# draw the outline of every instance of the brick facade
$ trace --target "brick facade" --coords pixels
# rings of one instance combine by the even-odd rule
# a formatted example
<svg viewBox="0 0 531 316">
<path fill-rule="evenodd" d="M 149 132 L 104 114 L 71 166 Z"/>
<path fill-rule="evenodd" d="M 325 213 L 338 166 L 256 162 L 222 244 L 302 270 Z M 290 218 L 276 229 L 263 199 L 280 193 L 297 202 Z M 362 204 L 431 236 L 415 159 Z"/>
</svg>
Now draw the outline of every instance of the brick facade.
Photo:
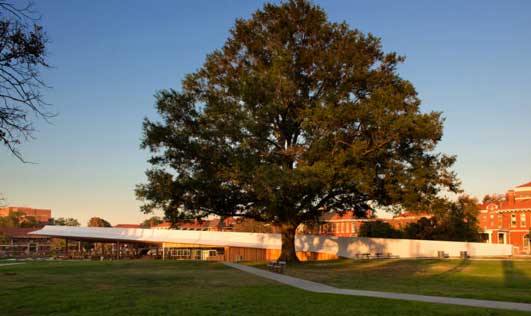
<svg viewBox="0 0 531 316">
<path fill-rule="evenodd" d="M 484 235 L 485 240 L 489 243 L 512 244 L 517 252 L 521 254 L 530 254 L 531 252 L 528 235 L 531 227 L 531 182 L 516 187 L 507 191 L 504 200 L 485 203 L 480 207 L 479 220 L 479 225 Z"/>
<path fill-rule="evenodd" d="M 15 212 L 19 212 L 24 214 L 26 216 L 30 217 L 34 217 L 41 223 L 47 223 L 50 221 L 51 217 L 51 210 L 49 209 L 38 209 L 26 207 L 3 207 L 5 208 L 0 208 L 0 217 L 7 216 L 11 213 Z"/>
</svg>

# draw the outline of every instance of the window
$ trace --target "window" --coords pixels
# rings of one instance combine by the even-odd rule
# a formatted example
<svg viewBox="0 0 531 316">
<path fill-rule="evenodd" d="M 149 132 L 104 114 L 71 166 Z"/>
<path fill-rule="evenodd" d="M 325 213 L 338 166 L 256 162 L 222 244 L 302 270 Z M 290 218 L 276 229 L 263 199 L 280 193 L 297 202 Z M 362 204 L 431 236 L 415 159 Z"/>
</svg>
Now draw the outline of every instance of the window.
<svg viewBox="0 0 531 316">
<path fill-rule="evenodd" d="M 523 238 L 523 247 L 524 249 L 528 249 L 529 247 L 530 240 L 529 239 L 529 235 L 525 235 Z"/>
<path fill-rule="evenodd" d="M 520 216 L 520 227 L 525 227 L 527 226 L 526 219 L 526 215 L 525 213 L 521 213 Z"/>
<path fill-rule="evenodd" d="M 498 219 L 497 217 L 498 223 L 498 228 L 501 229 L 503 225 L 502 226 L 503 222 L 503 218 L 502 214 L 498 214 Z"/>
<path fill-rule="evenodd" d="M 503 233 L 499 233 L 498 236 L 498 242 L 499 244 L 503 244 L 505 243 L 504 240 L 505 234 Z"/>
<path fill-rule="evenodd" d="M 189 259 L 190 257 L 190 249 L 184 249 L 180 248 L 176 249 L 174 248 L 170 250 L 169 255 L 169 256 L 174 258 L 177 259 Z"/>
<path fill-rule="evenodd" d="M 494 216 L 492 213 L 490 216 L 490 226 L 494 226 Z"/>
<path fill-rule="evenodd" d="M 514 227 L 517 225 L 516 214 L 511 214 L 511 226 Z"/>
</svg>

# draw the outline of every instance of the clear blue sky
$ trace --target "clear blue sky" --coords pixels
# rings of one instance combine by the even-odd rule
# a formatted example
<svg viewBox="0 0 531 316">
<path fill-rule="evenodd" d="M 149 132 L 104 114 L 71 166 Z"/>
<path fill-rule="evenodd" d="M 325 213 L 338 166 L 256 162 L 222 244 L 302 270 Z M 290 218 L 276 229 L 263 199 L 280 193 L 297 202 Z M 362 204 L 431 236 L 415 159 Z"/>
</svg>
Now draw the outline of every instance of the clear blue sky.
<svg viewBox="0 0 531 316">
<path fill-rule="evenodd" d="M 78 218 L 84 225 L 90 216 L 100 216 L 114 223 L 137 223 L 147 217 L 140 213 L 133 191 L 135 184 L 144 181 L 147 153 L 139 149 L 142 119 L 146 116 L 155 117 L 153 93 L 162 88 L 178 88 L 184 75 L 199 68 L 207 54 L 223 44 L 235 19 L 248 16 L 263 3 L 250 1 L 194 1 L 39 1 L 36 5 L 51 41 L 49 45 L 49 63 L 55 67 L 43 73 L 43 79 L 54 88 L 45 91 L 47 100 L 59 114 L 50 125 L 38 120 L 36 138 L 22 147 L 25 158 L 39 164 L 22 164 L 0 148 L 0 189 L 10 205 L 51 208 L 55 217 L 66 216 Z M 333 21 L 346 20 L 351 26 L 382 38 L 384 50 L 395 51 L 407 57 L 406 63 L 399 68 L 401 75 L 415 84 L 423 103 L 423 111 L 443 111 L 446 118 L 444 139 L 438 149 L 459 156 L 455 167 L 466 191 L 479 197 L 492 192 L 504 192 L 508 188 L 531 180 L 531 1 L 349 1 L 316 1 L 326 10 Z"/>
</svg>

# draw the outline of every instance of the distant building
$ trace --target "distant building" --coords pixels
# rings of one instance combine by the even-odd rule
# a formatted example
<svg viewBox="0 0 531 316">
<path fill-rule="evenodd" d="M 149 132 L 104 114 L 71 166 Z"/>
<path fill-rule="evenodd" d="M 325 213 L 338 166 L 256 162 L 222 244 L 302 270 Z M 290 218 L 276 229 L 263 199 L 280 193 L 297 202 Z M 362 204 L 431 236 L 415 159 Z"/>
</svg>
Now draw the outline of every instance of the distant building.
<svg viewBox="0 0 531 316">
<path fill-rule="evenodd" d="M 114 228 L 141 228 L 143 227 L 139 224 L 118 224 L 114 226 L 112 227 Z"/>
<path fill-rule="evenodd" d="M 329 212 L 322 215 L 318 224 L 314 225 L 300 225 L 296 232 L 299 234 L 309 234 L 333 236 L 346 237 L 357 237 L 360 228 L 363 223 L 380 220 L 389 223 L 395 228 L 399 229 L 410 223 L 418 221 L 421 217 L 426 217 L 430 218 L 432 215 L 424 213 L 417 214 L 410 212 L 406 212 L 396 216 L 391 219 L 374 217 L 372 211 L 368 212 L 365 218 L 356 217 L 353 211 L 347 211 L 342 213 L 333 212 Z M 152 229 L 171 229 L 201 231 L 225 231 L 248 232 L 258 232 L 279 233 L 280 231 L 278 226 L 258 222 L 252 219 L 227 217 L 223 221 L 219 218 L 177 222 L 172 228 L 171 222 L 165 222 L 152 227 Z M 122 228 L 134 228 L 132 227 L 125 227 L 119 226 Z"/>
<path fill-rule="evenodd" d="M 368 213 L 366 218 L 360 218 L 355 216 L 354 212 L 348 211 L 342 214 L 334 212 L 326 213 L 322 216 L 321 215 L 318 231 L 312 231 L 311 233 L 323 235 L 346 237 L 357 237 L 361 226 L 367 222 L 381 221 L 389 223 L 392 226 L 397 229 L 401 229 L 410 223 L 416 222 L 423 217 L 431 218 L 433 215 L 425 213 L 421 213 L 405 212 L 390 219 L 388 218 L 380 218 L 373 216 L 371 211 Z"/>
<path fill-rule="evenodd" d="M 368 214 L 367 218 L 362 218 L 356 217 L 353 211 L 347 211 L 343 213 L 330 212 L 323 214 L 320 219 L 320 223 L 317 231 L 310 232 L 315 234 L 332 236 L 347 237 L 356 237 L 362 224 L 366 222 L 375 221 L 377 218 L 371 218 L 372 213 Z"/>
<path fill-rule="evenodd" d="M 26 217 L 33 217 L 39 222 L 44 224 L 49 223 L 51 219 L 51 215 L 52 211 L 49 209 L 38 209 L 26 207 L 5 207 L 0 209 L 0 217 L 8 216 L 12 213 L 17 212 L 23 213 Z"/>
<path fill-rule="evenodd" d="M 425 213 L 426 212 L 416 213 L 407 211 L 395 216 L 391 219 L 381 219 L 386 222 L 387 222 L 396 229 L 401 229 L 405 228 L 408 224 L 417 222 L 418 221 L 422 218 L 424 217 L 429 219 L 433 217 L 434 215 L 433 214 Z"/>
<path fill-rule="evenodd" d="M 200 220 L 196 219 L 192 221 L 181 221 L 172 226 L 170 222 L 164 222 L 160 224 L 150 227 L 153 229 L 173 229 L 182 230 L 205 231 L 232 231 L 236 221 L 233 217 L 227 217 L 222 220 L 220 218 L 204 219 Z"/>
<path fill-rule="evenodd" d="M 512 244 L 519 253 L 531 253 L 529 241 L 529 236 L 531 225 L 531 181 L 508 190 L 505 196 L 505 200 L 488 202 L 480 206 L 479 222 L 485 241 L 489 243 Z"/>
<path fill-rule="evenodd" d="M 162 223 L 151 227 L 151 229 L 163 230 L 166 229 L 171 229 L 172 226 L 170 222 L 164 222 Z"/>
</svg>

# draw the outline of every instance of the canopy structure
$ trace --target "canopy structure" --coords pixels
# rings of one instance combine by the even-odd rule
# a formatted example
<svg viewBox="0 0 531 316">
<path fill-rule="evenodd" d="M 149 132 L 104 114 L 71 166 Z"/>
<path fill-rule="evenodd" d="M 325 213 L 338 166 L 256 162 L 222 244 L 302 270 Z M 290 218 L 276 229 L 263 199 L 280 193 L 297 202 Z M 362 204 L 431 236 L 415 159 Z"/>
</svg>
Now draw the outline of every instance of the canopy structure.
<svg viewBox="0 0 531 316">
<path fill-rule="evenodd" d="M 40 230 L 30 233 L 36 235 L 76 239 L 81 239 L 97 241 L 145 242 L 146 243 L 174 243 L 204 245 L 213 245 L 222 246 L 267 249 L 280 249 L 281 245 L 281 238 L 279 234 L 248 233 L 226 232 L 191 231 L 163 229 L 115 228 L 55 226 L 46 226 Z"/>
<path fill-rule="evenodd" d="M 464 251 L 470 256 L 488 257 L 493 256 L 512 256 L 512 245 L 506 244 L 492 244 L 467 242 L 373 238 L 343 237 L 308 235 L 297 235 L 295 239 L 295 247 L 297 251 L 325 254 L 349 258 L 358 258 L 360 254 L 390 254 L 404 258 L 427 257 L 436 257 L 442 252 L 452 257 L 459 257 Z M 166 230 L 148 229 L 106 228 L 55 226 L 46 226 L 40 230 L 35 231 L 30 234 L 73 239 L 83 239 L 95 241 L 122 242 L 166 243 L 217 246 L 276 250 L 281 249 L 281 236 L 277 234 L 226 232 L 192 231 L 165 229 Z"/>
</svg>

